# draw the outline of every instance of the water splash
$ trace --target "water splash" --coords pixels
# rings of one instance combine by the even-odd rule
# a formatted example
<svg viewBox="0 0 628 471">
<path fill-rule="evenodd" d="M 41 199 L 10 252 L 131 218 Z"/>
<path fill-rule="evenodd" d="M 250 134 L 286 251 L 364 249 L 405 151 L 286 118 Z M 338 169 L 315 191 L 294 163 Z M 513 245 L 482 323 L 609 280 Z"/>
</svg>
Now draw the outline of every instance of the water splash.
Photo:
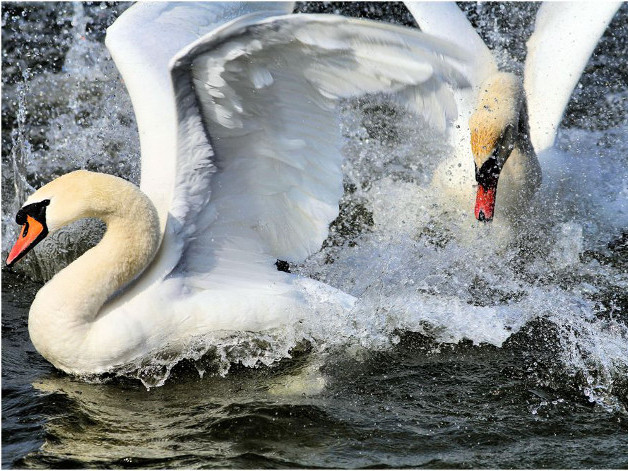
<svg viewBox="0 0 628 471">
<path fill-rule="evenodd" d="M 525 338 L 519 347 L 530 358 L 530 374 L 540 385 L 562 394 L 573 394 L 602 407 L 620 409 L 628 403 L 628 351 L 627 312 L 628 272 L 622 235 L 628 215 L 628 129 L 625 122 L 588 126 L 596 131 L 571 128 L 560 131 L 559 146 L 583 161 L 583 168 L 599 161 L 588 184 L 597 190 L 598 201 L 584 195 L 568 211 L 540 199 L 533 210 L 552 216 L 525 225 L 522 231 L 496 219 L 491 226 L 476 223 L 470 209 L 453 205 L 430 187 L 431 178 L 440 161 L 452 152 L 422 120 L 387 104 L 379 97 L 342 104 L 342 132 L 346 139 L 345 190 L 340 217 L 333 225 L 324 249 L 299 266 L 291 267 L 294 272 L 322 281 L 359 297 L 355 310 L 343 318 L 322 308 L 313 315 L 283 331 L 258 334 L 237 332 L 191 340 L 182 350 L 160 352 L 150 359 L 122 367 L 114 374 L 140 379 L 147 388 L 162 385 L 184 359 L 201 374 L 226 375 L 236 365 L 251 367 L 275 365 L 304 349 L 317 359 L 336 352 L 358 358 L 365 352 L 393 349 L 403 332 L 418 332 L 441 344 L 472 343 L 507 348 Z M 67 49 L 60 70 L 31 71 L 27 65 L 20 65 L 22 81 L 3 90 L 17 117 L 11 136 L 10 172 L 3 161 L 3 252 L 14 237 L 13 213 L 31 188 L 75 168 L 86 168 L 117 174 L 137 182 L 139 175 L 139 148 L 130 101 L 100 38 L 89 34 L 99 12 L 84 4 L 75 4 L 59 21 L 70 26 L 63 42 Z M 29 274 L 38 279 L 47 279 L 99 238 L 87 224 L 61 232 L 34 252 L 38 262 L 27 261 L 22 267 L 37 267 Z M 521 50 L 506 47 L 513 42 L 522 45 L 525 34 L 500 17 L 499 5 L 467 5 L 467 10 L 475 8 L 485 38 L 502 49 L 500 61 L 521 63 Z M 517 25 L 533 14 L 535 6 L 521 6 L 519 14 L 509 16 Z M 583 193 L 577 181 L 566 188 L 566 195 Z M 625 92 L 611 91 L 613 103 L 627 103 L 617 98 Z"/>
<path fill-rule="evenodd" d="M 56 23 L 69 26 L 61 39 L 57 39 L 66 50 L 61 70 L 33 70 L 23 61 L 18 64 L 23 81 L 3 87 L 3 99 L 9 104 L 7 114 L 16 116 L 9 154 L 15 170 L 7 179 L 7 163 L 3 161 L 3 229 L 2 252 L 4 258 L 16 237 L 18 228 L 12 221 L 16 212 L 31 192 L 51 179 L 75 169 L 84 168 L 118 175 L 137 183 L 139 179 L 139 144 L 130 100 L 101 38 L 97 40 L 88 33 L 88 26 L 96 21 L 99 11 L 92 8 L 88 12 L 82 3 L 73 3 L 71 11 L 60 11 Z M 104 227 L 101 223 L 92 220 L 78 222 L 51 235 L 27 255 L 26 262 L 16 265 L 15 269 L 36 280 L 47 280 L 98 241 L 104 232 Z M 30 54 L 35 47 L 27 41 L 18 45 L 16 54 Z M 16 191 L 6 191 L 13 186 Z"/>
<path fill-rule="evenodd" d="M 17 105 L 16 127 L 11 132 L 10 173 L 12 179 L 6 176 L 7 166 L 4 166 L 4 173 L 3 184 L 5 179 L 10 180 L 3 186 L 12 187 L 13 192 L 3 195 L 4 202 L 3 209 L 3 228 L 2 235 L 4 240 L 14 240 L 17 235 L 17 226 L 13 224 L 12 217 L 19 208 L 18 202 L 23 200 L 35 189 L 26 181 L 26 165 L 31 159 L 32 149 L 25 132 L 26 120 L 26 114 L 25 98 L 28 91 L 28 81 L 29 77 L 27 69 L 24 69 L 22 82 L 16 87 Z"/>
</svg>

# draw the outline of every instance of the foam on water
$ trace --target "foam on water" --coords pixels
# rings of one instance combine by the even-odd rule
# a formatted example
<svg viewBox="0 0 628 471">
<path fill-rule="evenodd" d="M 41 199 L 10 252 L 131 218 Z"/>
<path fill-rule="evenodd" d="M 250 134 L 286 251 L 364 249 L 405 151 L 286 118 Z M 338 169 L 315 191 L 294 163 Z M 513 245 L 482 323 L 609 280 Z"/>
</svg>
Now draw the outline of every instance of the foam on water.
<svg viewBox="0 0 628 471">
<path fill-rule="evenodd" d="M 345 193 L 340 214 L 323 249 L 291 271 L 326 283 L 359 298 L 353 311 L 343 316 L 326 308 L 325 293 L 308 290 L 315 312 L 282 331 L 222 334 L 191 340 L 183 351 L 163 352 L 120 369 L 117 374 L 140 378 L 148 387 L 164 384 L 176 363 L 185 358 L 195 365 L 199 372 L 225 375 L 236 362 L 248 367 L 272 365 L 303 350 L 313 351 L 318 361 L 334 351 L 359 358 L 361 352 L 392 348 L 402 332 L 419 332 L 439 342 L 455 344 L 463 340 L 500 347 L 534 323 L 544 324 L 556 353 L 550 361 L 562 374 L 546 379 L 549 386 L 556 377 L 573 379 L 580 394 L 605 407 L 617 408 L 628 399 L 617 387 L 628 374 L 628 332 L 625 299 L 628 278 L 625 256 L 620 240 L 628 225 L 628 128 L 624 125 L 601 131 L 562 129 L 558 146 L 575 157 L 573 175 L 584 174 L 584 179 L 572 178 L 548 196 L 540 195 L 531 206 L 529 220 L 515 226 L 501 219 L 483 225 L 473 219 L 472 207 L 457 206 L 429 186 L 438 164 L 452 152 L 437 133 L 427 128 L 421 119 L 389 106 L 379 96 L 342 104 L 342 129 L 346 140 Z M 25 71 L 22 82 L 3 91 L 15 104 L 18 118 L 12 138 L 12 154 L 3 160 L 3 254 L 8 250 L 18 227 L 12 222 L 15 209 L 31 188 L 75 168 L 91 168 L 137 180 L 139 147 L 130 101 L 102 42 L 85 36 L 87 18 L 82 6 L 77 3 L 71 19 L 73 27 L 63 69 L 59 72 L 45 72 L 32 77 Z M 64 230 L 41 247 L 20 266 L 40 281 L 48 278 L 96 240 L 91 223 Z M 38 106 L 50 112 L 37 129 L 28 122 L 27 115 Z M 320 378 L 315 375 L 305 381 L 294 380 L 295 390 L 321 388 Z M 34 148 L 31 141 L 42 138 L 47 145 Z"/>
</svg>

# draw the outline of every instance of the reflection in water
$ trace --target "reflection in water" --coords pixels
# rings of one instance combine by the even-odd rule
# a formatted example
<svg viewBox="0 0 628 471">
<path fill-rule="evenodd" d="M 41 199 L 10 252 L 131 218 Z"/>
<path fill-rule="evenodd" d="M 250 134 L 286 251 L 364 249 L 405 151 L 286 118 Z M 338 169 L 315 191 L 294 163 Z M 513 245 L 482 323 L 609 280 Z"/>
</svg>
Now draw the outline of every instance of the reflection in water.
<svg viewBox="0 0 628 471">
<path fill-rule="evenodd" d="M 562 369 L 560 338 L 549 323 L 532 322 L 511 337 L 501 347 L 442 344 L 420 334 L 399 334 L 395 347 L 380 351 L 354 346 L 323 357 L 316 353 L 304 353 L 269 367 L 253 369 L 235 365 L 225 377 L 208 371 L 201 380 L 195 364 L 179 364 L 164 386 L 148 390 L 137 380 L 103 377 L 98 385 L 58 373 L 31 348 L 26 327 L 27 310 L 38 286 L 3 272 L 3 461 L 18 467 L 190 467 L 208 466 L 241 468 L 282 467 L 436 466 L 441 467 L 580 467 L 602 462 L 611 467 L 622 467 L 628 436 L 626 414 L 589 403 L 576 379 Z M 626 397 L 627 384 L 616 377 L 614 395 Z M 604 459 L 589 460 L 592 447 L 604 454 Z M 562 447 L 559 455 L 552 451 L 556 445 Z"/>
<path fill-rule="evenodd" d="M 62 416 L 50 420 L 46 427 L 47 440 L 38 459 L 46 461 L 48 456 L 63 460 L 79 459 L 83 462 L 132 462 L 137 465 L 148 464 L 152 460 L 171 460 L 184 467 L 187 455 L 193 456 L 193 462 L 206 458 L 213 460 L 231 458 L 242 453 L 236 443 L 224 443 L 225 439 L 235 432 L 241 439 L 248 434 L 254 439 L 254 430 L 264 434 L 272 433 L 268 426 L 276 420 L 285 398 L 277 395 L 283 378 L 273 371 L 256 371 L 202 380 L 184 379 L 180 382 L 174 381 L 165 387 L 149 391 L 137 383 L 90 384 L 67 377 L 50 377 L 33 385 L 38 391 L 52 394 L 70 407 L 72 417 Z M 285 414 L 290 415 L 289 409 L 299 406 L 299 395 L 289 394 L 291 400 L 286 406 Z"/>
<path fill-rule="evenodd" d="M 34 384 L 44 394 L 49 414 L 45 428 L 46 440 L 41 449 L 19 462 L 27 466 L 54 465 L 168 467 L 194 467 L 199 466 L 235 467 L 364 466 L 370 465 L 407 466 L 519 466 L 525 465 L 578 467 L 586 464 L 590 446 L 600 447 L 606 453 L 605 462 L 619 464 L 624 460 L 621 450 L 627 439 L 624 416 L 588 406 L 564 392 L 552 392 L 526 375 L 525 356 L 533 351 L 520 348 L 530 340 L 519 336 L 503 349 L 463 345 L 453 348 L 444 347 L 419 336 L 404 335 L 396 349 L 378 354 L 364 351 L 358 357 L 339 355 L 324 368 L 327 386 L 320 394 L 277 394 L 272 388 L 282 383 L 286 375 L 296 375 L 308 366 L 309 358 L 277 368 L 258 370 L 242 369 L 226 377 L 207 377 L 201 380 L 182 371 L 163 387 L 147 391 L 137 383 L 90 384 L 66 377 L 50 376 Z M 560 456 L 546 450 L 559 444 L 564 448 Z M 571 441 L 574 434 L 582 438 L 583 431 L 590 439 Z"/>
</svg>

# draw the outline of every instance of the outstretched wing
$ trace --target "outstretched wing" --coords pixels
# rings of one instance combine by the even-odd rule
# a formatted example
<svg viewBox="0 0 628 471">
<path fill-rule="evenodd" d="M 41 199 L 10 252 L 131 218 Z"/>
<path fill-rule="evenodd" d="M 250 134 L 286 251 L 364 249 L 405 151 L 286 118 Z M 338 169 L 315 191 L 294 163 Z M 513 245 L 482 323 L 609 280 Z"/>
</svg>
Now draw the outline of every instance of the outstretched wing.
<svg viewBox="0 0 628 471">
<path fill-rule="evenodd" d="M 294 2 L 172 2 L 138 2 L 122 14 L 107 31 L 106 44 L 122 76 L 132 100 L 139 131 L 142 157 L 141 170 L 141 188 L 151 199 L 158 210 L 163 238 L 160 251 L 150 269 L 142 278 L 142 287 L 166 275 L 179 260 L 183 246 L 175 227 L 166 228 L 175 187 L 175 175 L 177 170 L 178 134 L 177 104 L 171 79 L 169 63 L 178 51 L 219 26 L 248 13 L 255 12 L 269 16 L 292 12 Z M 170 218 L 169 226 L 175 226 L 176 221 Z"/>
<path fill-rule="evenodd" d="M 459 57 L 457 49 L 442 41 L 413 30 L 384 24 L 329 15 L 295 15 L 267 18 L 252 13 L 214 31 L 183 50 L 172 63 L 172 76 L 178 103 L 179 148 L 175 192 L 171 211 L 187 241 L 182 262 L 187 273 L 203 273 L 224 265 L 241 266 L 256 261 L 268 265 L 276 259 L 299 261 L 318 250 L 327 235 L 329 223 L 338 215 L 338 201 L 342 195 L 341 138 L 334 108 L 338 100 L 368 93 L 387 93 L 392 100 L 426 116 L 427 120 L 441 128 L 456 114 L 450 86 L 464 86 L 467 82 L 453 64 L 452 57 Z"/>
<path fill-rule="evenodd" d="M 598 42 L 621 3 L 590 1 L 586 2 L 544 2 L 537 13 L 534 32 L 527 43 L 528 50 L 525 67 L 524 86 L 527 93 L 531 140 L 537 154 L 553 145 L 558 127 L 572 92 Z"/>
</svg>

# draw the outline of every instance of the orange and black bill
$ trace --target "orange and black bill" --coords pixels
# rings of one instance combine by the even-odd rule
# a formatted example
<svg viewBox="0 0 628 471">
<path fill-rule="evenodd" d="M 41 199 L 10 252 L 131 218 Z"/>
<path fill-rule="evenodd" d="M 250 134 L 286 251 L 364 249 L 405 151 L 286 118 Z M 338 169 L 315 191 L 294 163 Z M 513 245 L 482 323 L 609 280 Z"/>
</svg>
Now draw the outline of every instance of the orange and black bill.
<svg viewBox="0 0 628 471">
<path fill-rule="evenodd" d="M 45 220 L 45 208 L 49 203 L 49 199 L 44 201 L 26 206 L 18 211 L 16 218 L 16 222 L 22 226 L 18 239 L 9 253 L 6 263 L 10 267 L 23 257 L 36 245 L 47 236 L 48 232 Z"/>
<path fill-rule="evenodd" d="M 476 219 L 480 221 L 492 221 L 494 210 L 495 205 L 496 187 L 492 188 L 486 188 L 482 185 L 478 185 L 476 197 L 475 214 Z"/>
<path fill-rule="evenodd" d="M 492 156 L 478 169 L 476 165 L 476 180 L 478 184 L 477 189 L 475 209 L 475 216 L 477 220 L 487 222 L 492 220 L 494 212 L 498 181 L 501 170 L 501 166 L 493 155 Z"/>
</svg>

